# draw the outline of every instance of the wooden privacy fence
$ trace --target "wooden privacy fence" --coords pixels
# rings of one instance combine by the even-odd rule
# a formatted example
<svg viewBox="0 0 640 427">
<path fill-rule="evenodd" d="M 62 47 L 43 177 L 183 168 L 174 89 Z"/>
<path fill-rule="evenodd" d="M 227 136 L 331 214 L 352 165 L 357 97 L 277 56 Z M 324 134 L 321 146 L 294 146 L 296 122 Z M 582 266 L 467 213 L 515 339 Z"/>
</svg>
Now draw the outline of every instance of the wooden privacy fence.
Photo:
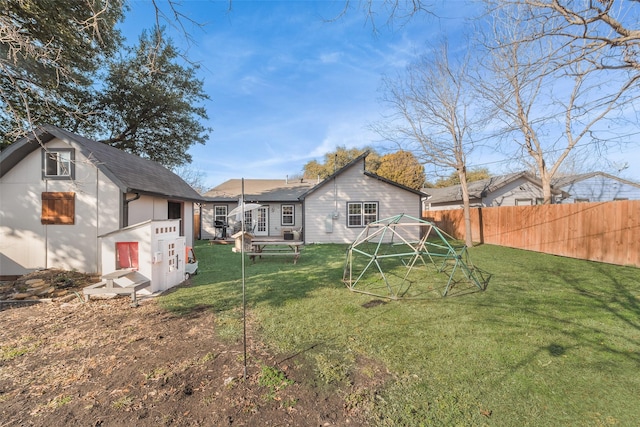
<svg viewBox="0 0 640 427">
<path fill-rule="evenodd" d="M 553 205 L 471 208 L 472 240 L 476 242 L 498 245 L 588 260 L 640 267 L 640 201 L 614 201 L 610 202 L 563 204 Z M 462 209 L 441 211 L 424 211 L 422 216 L 435 222 L 441 229 L 455 238 L 464 239 L 464 222 Z"/>
</svg>

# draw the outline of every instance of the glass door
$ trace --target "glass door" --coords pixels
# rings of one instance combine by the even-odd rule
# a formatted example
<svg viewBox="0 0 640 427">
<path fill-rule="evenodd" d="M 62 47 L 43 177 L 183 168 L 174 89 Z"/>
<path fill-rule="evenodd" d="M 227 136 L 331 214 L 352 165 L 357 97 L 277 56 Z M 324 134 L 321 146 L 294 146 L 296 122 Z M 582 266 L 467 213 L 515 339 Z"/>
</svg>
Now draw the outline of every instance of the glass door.
<svg viewBox="0 0 640 427">
<path fill-rule="evenodd" d="M 268 207 L 261 207 L 255 210 L 255 219 L 254 217 L 255 225 L 255 229 L 254 234 L 257 236 L 268 236 L 269 232 L 268 209 Z"/>
</svg>

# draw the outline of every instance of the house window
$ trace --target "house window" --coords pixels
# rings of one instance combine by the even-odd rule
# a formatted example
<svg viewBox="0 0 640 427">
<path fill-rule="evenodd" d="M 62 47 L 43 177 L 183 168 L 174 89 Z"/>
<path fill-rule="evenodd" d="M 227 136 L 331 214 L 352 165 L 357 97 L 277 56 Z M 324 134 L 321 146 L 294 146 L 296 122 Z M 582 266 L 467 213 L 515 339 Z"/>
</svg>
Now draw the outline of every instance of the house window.
<svg viewBox="0 0 640 427">
<path fill-rule="evenodd" d="M 74 224 L 75 213 L 75 192 L 46 192 L 42 194 L 42 203 L 41 224 L 47 224 L 71 225 Z"/>
<path fill-rule="evenodd" d="M 516 199 L 515 201 L 515 205 L 518 206 L 531 206 L 532 204 L 532 200 L 530 199 Z"/>
<path fill-rule="evenodd" d="M 347 227 L 362 227 L 372 222 L 377 221 L 378 217 L 378 202 L 351 202 L 347 204 Z"/>
<path fill-rule="evenodd" d="M 52 179 L 74 179 L 74 151 L 71 149 L 48 149 L 43 151 L 43 178 Z"/>
<path fill-rule="evenodd" d="M 217 206 L 214 206 L 214 225 L 218 222 L 226 223 L 227 221 L 227 206 L 225 205 L 221 205 Z"/>
<path fill-rule="evenodd" d="M 282 205 L 281 210 L 282 217 L 281 220 L 281 225 L 286 226 L 290 226 L 294 225 L 295 221 L 294 210 L 294 205 Z"/>
<path fill-rule="evenodd" d="M 576 198 L 574 202 L 577 203 L 584 203 L 589 202 L 589 199 L 587 198 Z"/>
<path fill-rule="evenodd" d="M 544 198 L 536 198 L 536 205 L 543 205 L 544 203 Z"/>
</svg>

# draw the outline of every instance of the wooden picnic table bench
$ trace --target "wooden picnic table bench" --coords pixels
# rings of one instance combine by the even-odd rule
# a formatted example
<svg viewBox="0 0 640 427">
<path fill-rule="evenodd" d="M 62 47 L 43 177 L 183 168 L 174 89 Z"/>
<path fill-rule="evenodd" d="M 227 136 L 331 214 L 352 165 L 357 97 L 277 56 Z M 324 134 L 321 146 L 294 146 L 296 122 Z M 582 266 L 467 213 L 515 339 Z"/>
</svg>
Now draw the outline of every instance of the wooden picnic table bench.
<svg viewBox="0 0 640 427">
<path fill-rule="evenodd" d="M 303 241 L 277 240 L 263 240 L 253 239 L 251 242 L 251 250 L 247 254 L 254 263 L 256 257 L 269 256 L 293 256 L 293 263 L 296 264 L 301 252 L 303 245 Z"/>
</svg>

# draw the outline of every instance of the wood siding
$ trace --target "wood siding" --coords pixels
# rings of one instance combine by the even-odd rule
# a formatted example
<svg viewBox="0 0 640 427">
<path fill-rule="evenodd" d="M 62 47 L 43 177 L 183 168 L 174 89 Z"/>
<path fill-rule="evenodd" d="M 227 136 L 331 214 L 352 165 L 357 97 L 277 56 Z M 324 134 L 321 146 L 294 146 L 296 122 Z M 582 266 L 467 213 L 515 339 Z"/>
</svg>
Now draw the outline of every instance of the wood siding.
<svg viewBox="0 0 640 427">
<path fill-rule="evenodd" d="M 472 233 L 472 241 L 529 250 L 569 257 L 621 265 L 640 267 L 640 201 L 617 201 L 610 202 L 551 205 L 484 208 L 471 209 Z M 464 234 L 463 210 L 450 210 L 448 211 L 423 211 L 423 217 L 432 220 L 447 233 L 456 238 L 463 238 Z"/>
</svg>

